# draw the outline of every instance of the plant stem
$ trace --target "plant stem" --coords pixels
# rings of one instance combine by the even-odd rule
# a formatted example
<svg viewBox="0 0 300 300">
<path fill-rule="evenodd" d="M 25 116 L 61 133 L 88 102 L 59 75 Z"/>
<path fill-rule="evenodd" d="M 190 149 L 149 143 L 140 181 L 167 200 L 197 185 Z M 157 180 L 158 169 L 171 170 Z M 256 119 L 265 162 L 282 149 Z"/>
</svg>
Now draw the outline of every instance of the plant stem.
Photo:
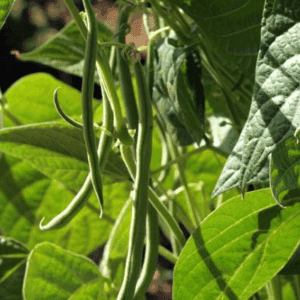
<svg viewBox="0 0 300 300">
<path fill-rule="evenodd" d="M 294 281 L 295 293 L 296 299 L 300 299 L 300 275 L 298 274 L 293 276 Z"/>
<path fill-rule="evenodd" d="M 167 249 L 160 245 L 159 246 L 159 254 L 165 258 L 169 261 L 175 264 L 177 262 L 178 258 L 176 255 Z"/>
<path fill-rule="evenodd" d="M 220 149 L 212 146 L 211 145 L 209 146 L 203 146 L 195 149 L 189 152 L 182 154 L 178 157 L 169 161 L 169 162 L 162 166 L 152 171 L 151 174 L 153 175 L 171 167 L 173 165 L 179 162 L 183 161 L 196 154 L 198 154 L 206 150 L 211 150 L 226 158 L 228 157 L 228 154 Z"/>
<path fill-rule="evenodd" d="M 179 225 L 178 224 L 175 219 L 169 212 L 165 205 L 160 201 L 159 197 L 156 193 L 153 188 L 149 187 L 149 200 L 154 207 L 158 213 L 164 220 L 169 227 L 175 235 L 177 240 L 178 240 L 181 248 L 185 245 L 186 240 Z M 125 145 L 121 145 L 120 150 L 121 150 L 121 154 L 124 161 L 132 178 L 135 178 L 135 161 L 130 147 Z"/>
<path fill-rule="evenodd" d="M 194 199 L 188 186 L 184 172 L 184 169 L 182 165 L 182 161 L 177 163 L 177 167 L 179 178 L 181 184 L 184 188 L 184 192 L 188 206 L 192 222 L 195 228 L 199 226 L 201 221 L 197 205 Z M 177 159 L 180 155 L 177 147 L 172 140 L 168 137 L 167 138 L 169 142 L 169 148 L 173 159 Z"/>
<path fill-rule="evenodd" d="M 169 15 L 169 12 L 166 11 L 165 8 L 158 4 L 156 0 L 151 0 L 149 1 L 153 7 L 157 12 L 166 22 L 175 32 L 179 40 L 186 45 L 192 44 L 194 42 L 193 39 L 189 38 L 182 29 L 179 24 L 176 23 L 177 20 L 176 15 L 174 19 L 174 15 Z M 174 20 L 175 18 L 175 22 Z"/>
<path fill-rule="evenodd" d="M 281 280 L 279 275 L 276 275 L 266 286 L 268 296 L 268 300 L 283 300 L 282 295 L 282 293 Z"/>
</svg>

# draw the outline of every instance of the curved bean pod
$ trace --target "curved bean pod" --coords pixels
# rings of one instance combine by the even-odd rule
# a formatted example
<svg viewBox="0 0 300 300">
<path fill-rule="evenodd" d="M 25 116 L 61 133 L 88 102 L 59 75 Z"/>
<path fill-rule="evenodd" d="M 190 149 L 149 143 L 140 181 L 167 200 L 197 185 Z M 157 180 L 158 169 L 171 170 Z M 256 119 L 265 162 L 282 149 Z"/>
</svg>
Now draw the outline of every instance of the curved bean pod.
<svg viewBox="0 0 300 300">
<path fill-rule="evenodd" d="M 55 107 L 58 113 L 61 117 L 63 119 L 72 126 L 76 128 L 83 129 L 83 125 L 80 123 L 74 120 L 67 115 L 62 109 L 59 103 L 58 99 L 58 95 L 57 95 L 59 88 L 60 87 L 56 88 L 53 95 L 53 99 Z"/>
</svg>

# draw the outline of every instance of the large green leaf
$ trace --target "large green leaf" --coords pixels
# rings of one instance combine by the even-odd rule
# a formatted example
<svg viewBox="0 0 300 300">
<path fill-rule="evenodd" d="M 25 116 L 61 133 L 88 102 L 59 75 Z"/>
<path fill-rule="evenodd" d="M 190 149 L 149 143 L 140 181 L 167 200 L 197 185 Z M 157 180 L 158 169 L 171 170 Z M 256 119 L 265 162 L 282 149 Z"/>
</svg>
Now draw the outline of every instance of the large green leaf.
<svg viewBox="0 0 300 300">
<path fill-rule="evenodd" d="M 61 81 L 46 73 L 35 73 L 23 77 L 10 86 L 3 96 L 6 103 L 6 112 L 7 110 L 22 124 L 28 124 L 51 121 L 61 120 L 61 118 L 58 114 L 53 103 L 53 93 L 56 88 L 61 87 L 58 93 L 59 101 L 64 110 L 69 116 L 77 118 L 81 115 L 81 96 L 79 91 Z M 12 124 L 8 114 L 5 119 L 5 127 L 11 126 Z M 97 104 L 95 100 L 93 104 Z"/>
<path fill-rule="evenodd" d="M 55 245 L 46 242 L 37 245 L 31 252 L 29 256 L 26 269 L 24 286 L 23 291 L 24 297 L 28 300 L 35 300 L 52 299 L 63 300 L 71 298 L 74 299 L 91 299 L 105 300 L 104 281 L 99 272 L 98 268 L 92 261 L 85 257 L 65 250 Z"/>
<path fill-rule="evenodd" d="M 1 173 L 0 176 L 0 222 L 1 232 L 5 235 L 17 239 L 30 247 L 34 247 L 38 243 L 44 241 L 50 241 L 67 249 L 82 254 L 89 254 L 97 247 L 105 242 L 108 237 L 113 224 L 118 215 L 120 210 L 128 196 L 130 188 L 127 183 L 121 183 L 106 185 L 104 187 L 105 209 L 105 213 L 102 219 L 99 218 L 99 212 L 97 199 L 93 193 L 89 200 L 89 204 L 74 218 L 70 224 L 57 231 L 50 231 L 44 232 L 39 229 L 39 223 L 44 216 L 46 223 L 63 210 L 70 202 L 75 194 L 64 188 L 66 187 L 56 180 L 50 180 L 30 165 L 11 156 L 7 155 L 1 157 L 0 164 Z M 75 193 L 79 189 L 74 189 Z"/>
<path fill-rule="evenodd" d="M 27 161 L 45 175 L 62 183 L 72 190 L 80 188 L 88 173 L 88 167 L 85 147 L 81 130 L 72 127 L 66 124 L 55 122 L 36 124 L 16 127 L 0 130 L 0 151 Z M 125 180 L 129 178 L 125 165 L 117 154 L 112 151 L 107 162 L 105 170 L 118 180 Z"/>
<path fill-rule="evenodd" d="M 216 56 L 219 56 L 219 62 L 232 69 L 237 68 L 243 72 L 253 74 L 257 55 L 259 47 L 260 27 L 262 13 L 264 1 L 260 0 L 225 0 L 227 1 L 219 0 L 214 1 L 206 0 L 168 0 L 168 2 L 173 2 L 183 9 L 197 24 L 207 48 Z"/>
<path fill-rule="evenodd" d="M 69 22 L 63 29 L 45 43 L 31 52 L 20 54 L 19 58 L 24 61 L 31 61 L 43 64 L 52 67 L 61 71 L 82 77 L 85 48 L 85 42 L 78 29 L 74 21 Z M 104 25 L 98 22 L 98 32 L 103 42 L 112 41 L 112 32 Z M 97 72 L 95 75 L 95 79 L 99 84 Z M 105 47 L 102 51 L 106 51 Z"/>
<path fill-rule="evenodd" d="M 0 29 L 1 29 L 5 22 L 9 14 L 11 9 L 14 2 L 14 0 L 0 0 Z"/>
<path fill-rule="evenodd" d="M 262 32 L 261 45 L 257 61 L 255 89 L 248 119 L 237 143 L 225 166 L 213 193 L 213 197 L 230 188 L 238 186 L 244 191 L 246 184 L 265 183 L 268 178 L 268 155 L 275 150 L 276 146 L 293 134 L 300 124 L 300 109 L 299 100 L 300 89 L 298 84 L 300 79 L 299 64 L 300 30 L 300 17 L 299 2 L 291 0 L 281 1 L 267 0 L 265 6 L 262 24 Z"/>
<path fill-rule="evenodd" d="M 283 268 L 300 243 L 299 231 L 300 227 L 300 203 L 297 202 L 283 209 L 276 204 L 269 189 L 265 189 L 246 194 L 245 201 L 241 201 L 240 196 L 228 200 L 206 218 L 190 237 L 175 266 L 174 281 L 174 300 L 181 299 L 205 300 L 218 299 L 247 299 L 264 285 Z"/>
<path fill-rule="evenodd" d="M 0 298 L 6 300 L 18 300 L 22 298 L 22 290 L 23 280 L 25 269 L 25 265 L 29 251 L 23 244 L 11 238 L 0 236 Z"/>
</svg>

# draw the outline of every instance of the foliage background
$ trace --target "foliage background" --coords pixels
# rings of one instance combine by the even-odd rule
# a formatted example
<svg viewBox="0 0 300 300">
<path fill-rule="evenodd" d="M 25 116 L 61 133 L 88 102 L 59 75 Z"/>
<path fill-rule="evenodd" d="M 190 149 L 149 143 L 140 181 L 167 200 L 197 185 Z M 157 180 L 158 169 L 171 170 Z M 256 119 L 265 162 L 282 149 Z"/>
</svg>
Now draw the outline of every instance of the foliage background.
<svg viewBox="0 0 300 300">
<path fill-rule="evenodd" d="M 23 53 L 32 50 L 42 44 L 47 40 L 58 32 L 67 24 L 71 21 L 70 15 L 65 5 L 63 0 L 48 0 L 44 1 L 20 0 L 16 0 L 14 4 L 11 12 L 6 22 L 0 32 L 0 42 L 1 68 L 3 75 L 0 81 L 0 88 L 3 93 L 16 81 L 26 75 L 39 72 L 45 72 L 50 74 L 59 80 L 64 82 L 79 90 L 81 89 L 81 78 L 38 64 L 18 60 L 10 51 L 16 50 Z M 146 299 L 171 299 L 171 280 L 173 265 L 160 256 L 159 263 L 161 270 L 156 271 L 148 294 Z M 115 33 L 118 16 L 118 10 L 117 6 L 113 0 L 105 0 L 101 1 L 92 1 L 97 14 L 98 19 Z M 131 31 L 126 38 L 127 43 L 134 42 L 137 47 L 148 44 L 148 38 L 145 31 L 142 20 L 142 13 L 138 12 L 130 19 Z M 97 264 L 99 262 L 103 251 L 104 245 L 89 255 Z M 101 98 L 101 92 L 98 86 L 95 86 L 95 91 L 94 95 L 97 99 Z M 162 234 L 161 237 L 162 245 L 170 247 L 169 242 Z M 83 11 L 82 1 L 75 1 L 78 8 Z"/>
</svg>

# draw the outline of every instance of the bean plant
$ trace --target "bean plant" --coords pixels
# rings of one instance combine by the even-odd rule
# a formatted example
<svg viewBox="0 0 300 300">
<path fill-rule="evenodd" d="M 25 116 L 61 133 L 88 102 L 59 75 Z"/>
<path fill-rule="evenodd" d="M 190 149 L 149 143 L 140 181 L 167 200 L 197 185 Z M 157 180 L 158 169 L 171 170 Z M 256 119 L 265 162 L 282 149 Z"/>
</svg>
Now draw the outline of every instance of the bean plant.
<svg viewBox="0 0 300 300">
<path fill-rule="evenodd" d="M 0 148 L 0 298 L 18 300 L 68 299 L 145 300 L 155 272 L 164 272 L 158 261 L 162 257 L 172 265 L 172 300 L 249 299 L 300 300 L 300 129 L 300 3 L 295 0 L 201 0 L 118 0 L 118 24 L 114 32 L 97 20 L 91 0 L 83 0 L 84 11 L 80 12 L 72 0 L 64 1 L 74 19 L 59 32 L 37 48 L 27 53 L 12 52 L 22 61 L 36 62 L 82 78 L 81 92 L 46 73 L 31 74 L 20 79 L 0 94 L 1 113 Z M 130 21 L 135 13 L 141 13 L 149 43 L 140 47 L 126 43 L 126 36 L 130 31 Z M 0 0 L 0 27 L 4 24 L 14 0 Z M 103 245 L 100 261 L 91 259 L 91 253 Z M 101 99 L 94 99 L 94 84 L 101 87 Z"/>
</svg>

